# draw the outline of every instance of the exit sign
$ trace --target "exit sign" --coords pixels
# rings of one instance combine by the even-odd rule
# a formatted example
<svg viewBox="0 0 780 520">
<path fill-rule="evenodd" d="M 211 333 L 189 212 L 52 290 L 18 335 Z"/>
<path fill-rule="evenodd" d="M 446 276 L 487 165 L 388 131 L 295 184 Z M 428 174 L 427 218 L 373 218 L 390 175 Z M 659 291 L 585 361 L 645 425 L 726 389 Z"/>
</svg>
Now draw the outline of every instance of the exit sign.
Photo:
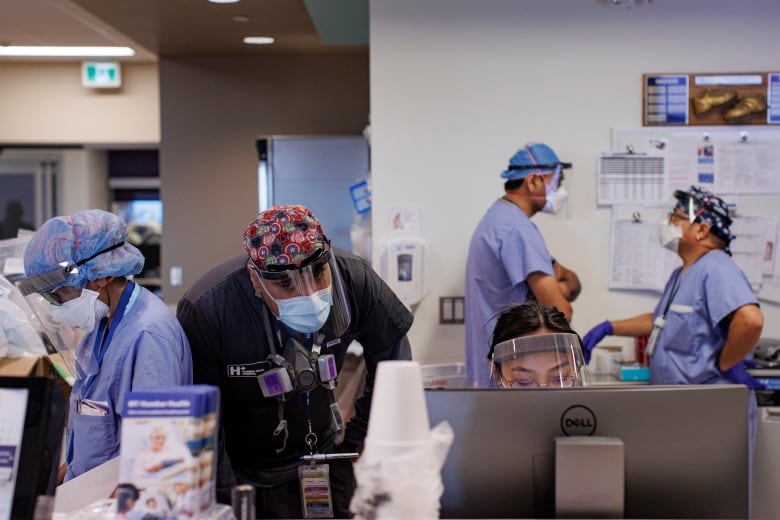
<svg viewBox="0 0 780 520">
<path fill-rule="evenodd" d="M 89 88 L 117 88 L 121 86 L 121 72 L 119 62 L 82 62 L 82 86 Z"/>
</svg>

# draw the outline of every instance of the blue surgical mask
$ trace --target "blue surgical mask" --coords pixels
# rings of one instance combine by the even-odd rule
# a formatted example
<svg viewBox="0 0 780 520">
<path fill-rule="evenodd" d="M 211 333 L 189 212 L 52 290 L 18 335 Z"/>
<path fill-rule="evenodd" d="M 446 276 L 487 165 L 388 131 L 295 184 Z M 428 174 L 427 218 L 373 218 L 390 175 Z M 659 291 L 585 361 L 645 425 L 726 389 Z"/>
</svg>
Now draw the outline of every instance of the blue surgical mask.
<svg viewBox="0 0 780 520">
<path fill-rule="evenodd" d="M 276 300 L 279 310 L 279 320 L 287 326 L 298 332 L 305 333 L 312 333 L 318 331 L 327 321 L 332 303 L 331 287 L 327 287 L 310 295 L 294 297 L 293 298 Z"/>
</svg>

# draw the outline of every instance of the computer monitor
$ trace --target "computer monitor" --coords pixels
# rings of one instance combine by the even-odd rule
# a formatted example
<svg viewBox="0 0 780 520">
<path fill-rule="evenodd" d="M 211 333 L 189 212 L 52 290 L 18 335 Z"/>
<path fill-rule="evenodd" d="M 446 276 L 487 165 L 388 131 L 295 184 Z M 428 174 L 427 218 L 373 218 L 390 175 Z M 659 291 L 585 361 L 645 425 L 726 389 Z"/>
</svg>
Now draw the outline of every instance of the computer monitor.
<svg viewBox="0 0 780 520">
<path fill-rule="evenodd" d="M 48 377 L 0 377 L 0 460 L 0 518 L 8 518 L 12 520 L 31 520 L 38 515 L 45 514 L 46 509 L 53 507 L 53 503 L 67 408 L 67 401 L 56 380 Z"/>
<path fill-rule="evenodd" d="M 554 518 L 554 468 L 555 438 L 570 435 L 590 435 L 620 438 L 623 442 L 625 461 L 625 518 L 727 518 L 732 519 L 749 518 L 748 391 L 743 385 L 690 385 L 682 386 L 589 387 L 561 389 L 426 389 L 425 394 L 431 426 L 447 420 L 454 430 L 454 439 L 442 471 L 444 491 L 441 501 L 441 518 Z M 599 467 L 593 467 L 592 478 L 599 479 Z"/>
</svg>

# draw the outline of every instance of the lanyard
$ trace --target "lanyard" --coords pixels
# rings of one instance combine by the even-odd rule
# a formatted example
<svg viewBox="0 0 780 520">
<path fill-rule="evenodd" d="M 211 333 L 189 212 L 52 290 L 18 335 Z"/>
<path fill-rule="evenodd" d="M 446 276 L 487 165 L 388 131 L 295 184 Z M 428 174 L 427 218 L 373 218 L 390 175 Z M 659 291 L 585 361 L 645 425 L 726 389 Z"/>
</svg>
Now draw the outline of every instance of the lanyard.
<svg viewBox="0 0 780 520">
<path fill-rule="evenodd" d="M 653 327 L 647 344 L 646 353 L 648 357 L 652 357 L 661 331 L 666 324 L 665 317 L 679 288 L 680 283 L 681 269 L 676 274 L 673 283 L 662 313 L 653 320 Z"/>
<path fill-rule="evenodd" d="M 681 270 L 678 270 L 675 276 L 672 287 L 670 291 L 669 296 L 664 307 L 664 309 L 660 317 L 665 318 L 668 311 L 679 288 L 681 274 Z"/>
<path fill-rule="evenodd" d="M 98 373 L 104 356 L 107 350 L 114 333 L 124 315 L 127 305 L 135 287 L 135 283 L 129 280 L 122 293 L 112 320 L 113 326 L 108 328 L 108 318 L 101 319 L 96 336 L 93 348 L 93 354 L 97 363 Z M 86 396 L 97 374 L 93 374 L 88 376 L 81 391 L 81 397 Z"/>
</svg>

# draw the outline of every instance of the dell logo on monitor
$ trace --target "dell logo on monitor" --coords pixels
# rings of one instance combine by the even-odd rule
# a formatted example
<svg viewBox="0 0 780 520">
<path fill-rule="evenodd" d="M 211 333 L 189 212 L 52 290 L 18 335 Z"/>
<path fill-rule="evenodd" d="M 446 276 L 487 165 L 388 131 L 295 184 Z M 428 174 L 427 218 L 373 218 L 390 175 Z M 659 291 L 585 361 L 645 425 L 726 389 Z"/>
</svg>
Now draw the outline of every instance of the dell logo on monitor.
<svg viewBox="0 0 780 520">
<path fill-rule="evenodd" d="M 561 429 L 566 436 L 590 436 L 595 432 L 597 423 L 595 414 L 590 409 L 585 406 L 579 405 L 574 405 L 565 410 L 561 417 Z"/>
</svg>

